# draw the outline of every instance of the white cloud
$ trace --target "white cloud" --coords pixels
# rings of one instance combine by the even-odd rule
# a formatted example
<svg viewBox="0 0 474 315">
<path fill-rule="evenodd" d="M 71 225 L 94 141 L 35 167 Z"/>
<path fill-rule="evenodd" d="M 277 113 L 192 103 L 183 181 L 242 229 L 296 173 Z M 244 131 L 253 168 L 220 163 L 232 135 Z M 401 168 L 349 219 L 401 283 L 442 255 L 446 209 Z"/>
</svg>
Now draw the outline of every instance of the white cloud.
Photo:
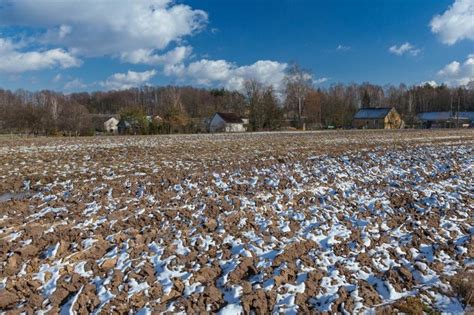
<svg viewBox="0 0 474 315">
<path fill-rule="evenodd" d="M 438 76 L 442 78 L 447 85 L 454 86 L 467 85 L 469 82 L 474 81 L 474 54 L 470 54 L 463 63 L 456 61 L 451 62 L 438 72 Z"/>
<path fill-rule="evenodd" d="M 339 44 L 336 48 L 337 51 L 347 51 L 351 49 L 351 47 L 349 46 L 345 46 L 341 44 Z"/>
<path fill-rule="evenodd" d="M 71 33 L 72 29 L 72 27 L 67 25 L 62 25 L 59 27 L 58 34 L 59 38 L 62 39 L 64 38 Z"/>
<path fill-rule="evenodd" d="M 66 68 L 81 66 L 81 61 L 68 52 L 60 48 L 38 51 L 21 51 L 21 44 L 16 44 L 8 39 L 0 38 L 0 72 L 17 73 L 36 70 L 47 69 L 57 67 Z"/>
<path fill-rule="evenodd" d="M 64 87 L 65 90 L 79 90 L 83 89 L 87 87 L 87 84 L 83 83 L 80 79 L 73 79 L 65 84 Z"/>
<path fill-rule="evenodd" d="M 458 41 L 465 39 L 474 40 L 474 0 L 457 0 L 441 15 L 437 15 L 433 17 L 430 23 L 432 33 L 438 34 L 442 42 L 449 45 L 455 44 Z"/>
<path fill-rule="evenodd" d="M 124 61 L 134 64 L 161 65 L 173 65 L 181 63 L 192 54 L 192 47 L 188 46 L 179 46 L 161 55 L 157 54 L 154 54 L 152 49 L 140 49 L 129 52 L 122 53 L 121 58 Z"/>
<path fill-rule="evenodd" d="M 156 70 L 152 70 L 141 72 L 135 72 L 130 70 L 126 73 L 116 73 L 107 78 L 101 85 L 108 89 L 113 90 L 119 90 L 126 89 L 134 87 L 138 87 L 144 85 L 153 77 L 157 74 Z"/>
<path fill-rule="evenodd" d="M 461 67 L 461 64 L 455 60 L 447 65 L 441 70 L 438 73 L 438 75 L 447 77 L 452 76 L 458 75 L 460 71 Z"/>
<path fill-rule="evenodd" d="M 62 1 L 40 0 L 26 0 L 12 1 L 0 0 L 0 4 L 7 2 L 0 10 L 0 25 L 9 26 L 20 26 L 46 30 L 39 40 L 45 44 L 63 47 L 77 55 L 86 57 L 107 55 L 120 57 L 124 54 L 133 54 L 137 51 L 147 52 L 153 62 L 154 58 L 151 50 L 162 50 L 172 43 L 178 43 L 186 36 L 192 35 L 203 28 L 207 23 L 207 13 L 200 10 L 195 10 L 185 4 L 177 4 L 172 0 L 74 0 Z"/>
<path fill-rule="evenodd" d="M 423 86 L 428 85 L 432 87 L 438 87 L 439 85 L 436 81 L 432 80 L 428 80 L 430 81 L 425 81 L 420 83 L 420 84 L 417 85 L 419 86 Z"/>
<path fill-rule="evenodd" d="M 268 60 L 262 60 L 258 61 L 253 64 L 245 66 L 238 66 L 225 60 L 211 60 L 204 59 L 193 62 L 186 66 L 182 64 L 165 67 L 165 74 L 176 76 L 184 80 L 189 80 L 198 84 L 207 86 L 214 85 L 220 85 L 232 90 L 242 90 L 245 80 L 252 79 L 257 80 L 263 84 L 273 86 L 276 90 L 280 89 L 285 75 L 287 64 Z"/>
<path fill-rule="evenodd" d="M 328 81 L 330 78 L 325 77 L 321 77 L 323 78 L 313 79 L 313 84 L 318 85 Z"/>
<path fill-rule="evenodd" d="M 406 42 L 398 46 L 396 45 L 394 45 L 389 48 L 389 52 L 399 56 L 406 54 L 408 54 L 412 56 L 417 56 L 420 52 L 421 50 L 417 48 L 408 42 Z"/>
</svg>

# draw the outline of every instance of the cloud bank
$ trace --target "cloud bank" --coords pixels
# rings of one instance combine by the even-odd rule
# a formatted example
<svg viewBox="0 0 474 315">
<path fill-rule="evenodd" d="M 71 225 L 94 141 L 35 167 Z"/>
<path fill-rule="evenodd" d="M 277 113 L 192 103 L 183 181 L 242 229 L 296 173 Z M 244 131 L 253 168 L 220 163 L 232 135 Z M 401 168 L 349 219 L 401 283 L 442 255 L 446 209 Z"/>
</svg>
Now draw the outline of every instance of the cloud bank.
<svg viewBox="0 0 474 315">
<path fill-rule="evenodd" d="M 0 72 L 14 73 L 18 73 L 35 70 L 49 69 L 55 67 L 66 68 L 77 67 L 83 62 L 68 52 L 60 48 L 45 50 L 23 52 L 22 49 L 21 44 L 15 43 L 8 39 L 0 38 Z"/>
<path fill-rule="evenodd" d="M 438 71 L 438 75 L 447 85 L 454 86 L 467 85 L 469 82 L 474 81 L 474 54 L 469 54 L 464 62 L 453 61 Z"/>
<path fill-rule="evenodd" d="M 168 47 L 171 43 L 180 41 L 186 36 L 192 35 L 206 26 L 208 18 L 207 13 L 201 10 L 196 10 L 184 4 L 177 4 L 170 0 L 75 0 L 61 1 L 39 0 L 3 0 L 0 4 L 4 4 L 0 12 L 0 25 L 13 25 L 47 30 L 39 38 L 42 43 L 65 47 L 75 54 L 88 57 L 95 56 L 131 54 L 138 50 L 162 50 Z"/>
<path fill-rule="evenodd" d="M 75 0 L 61 1 L 39 0 L 0 0 L 0 27 L 19 27 L 29 29 L 31 34 L 27 41 L 34 45 L 18 48 L 13 39 L 3 39 L 0 43 L 0 52 L 3 58 L 0 62 L 0 71 L 18 73 L 28 71 L 55 68 L 67 68 L 80 66 L 82 61 L 88 58 L 106 56 L 132 65 L 147 65 L 161 68 L 164 75 L 176 78 L 180 81 L 205 86 L 223 86 L 229 89 L 241 90 L 246 79 L 255 79 L 276 89 L 280 89 L 288 64 L 270 60 L 261 60 L 249 65 L 238 65 L 226 60 L 192 60 L 193 47 L 185 42 L 186 38 L 191 37 L 207 26 L 209 17 L 206 12 L 169 0 Z M 114 73 L 98 85 L 108 89 L 124 89 L 144 85 L 157 75 L 159 70 L 137 72 L 130 70 L 126 73 Z M 75 79 L 65 84 L 65 89 L 76 89 L 86 86 L 81 80 Z"/>
<path fill-rule="evenodd" d="M 254 79 L 265 85 L 272 85 L 276 90 L 280 89 L 288 65 L 277 61 L 263 60 L 258 61 L 250 65 L 242 66 L 237 66 L 233 63 L 223 60 L 213 60 L 204 59 L 185 65 L 177 65 L 166 67 L 164 72 L 169 76 L 175 76 L 184 80 L 190 80 L 195 83 L 200 85 L 209 86 L 217 84 L 232 90 L 242 90 L 245 80 Z"/>
</svg>

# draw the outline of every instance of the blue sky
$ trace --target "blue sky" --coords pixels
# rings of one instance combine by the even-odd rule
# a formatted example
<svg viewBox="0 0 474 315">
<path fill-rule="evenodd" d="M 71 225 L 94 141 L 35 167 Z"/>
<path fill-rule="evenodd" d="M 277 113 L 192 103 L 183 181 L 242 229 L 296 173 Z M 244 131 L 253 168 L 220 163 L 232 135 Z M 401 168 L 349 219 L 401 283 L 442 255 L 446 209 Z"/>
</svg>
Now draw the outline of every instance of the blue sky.
<svg viewBox="0 0 474 315">
<path fill-rule="evenodd" d="M 23 88 L 28 90 L 51 89 L 67 92 L 118 89 L 144 85 L 187 84 L 206 87 L 223 87 L 240 90 L 245 79 L 255 79 L 279 89 L 289 63 L 296 62 L 311 72 L 315 86 L 325 87 L 337 83 L 359 83 L 367 81 L 377 84 L 419 84 L 423 82 L 463 85 L 474 79 L 474 0 L 382 0 L 378 1 L 252 0 L 184 0 L 180 1 L 160 0 L 73 0 L 65 1 L 43 0 L 0 0 L 0 87 L 11 89 Z"/>
</svg>

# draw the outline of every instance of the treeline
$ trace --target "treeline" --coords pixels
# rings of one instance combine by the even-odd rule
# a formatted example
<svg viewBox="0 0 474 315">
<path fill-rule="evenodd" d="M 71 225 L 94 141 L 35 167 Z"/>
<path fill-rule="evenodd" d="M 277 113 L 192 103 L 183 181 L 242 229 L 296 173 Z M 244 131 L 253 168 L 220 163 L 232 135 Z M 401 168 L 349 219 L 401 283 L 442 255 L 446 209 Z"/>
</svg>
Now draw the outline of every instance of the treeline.
<svg viewBox="0 0 474 315">
<path fill-rule="evenodd" d="M 337 84 L 325 89 L 315 88 L 306 72 L 295 66 L 288 73 L 281 91 L 277 91 L 256 81 L 246 81 L 241 92 L 218 89 L 207 89 L 191 87 L 152 87 L 148 86 L 118 91 L 64 94 L 51 91 L 30 92 L 23 90 L 12 91 L 0 89 L 0 129 L 4 132 L 57 135 L 90 135 L 95 133 L 97 128 L 94 124 L 93 117 L 99 115 L 138 115 L 153 117 L 159 116 L 161 126 L 144 129 L 140 133 L 205 132 L 205 120 L 216 112 L 233 112 L 249 119 L 249 131 L 276 130 L 283 128 L 325 128 L 329 126 L 340 127 L 350 126 L 354 113 L 361 107 L 395 107 L 409 127 L 417 113 L 428 111 L 474 111 L 474 91 L 473 84 L 464 87 L 452 88 L 443 85 L 435 87 L 429 85 L 409 87 L 403 84 L 396 86 L 379 86 L 368 83 L 343 85 Z"/>
</svg>

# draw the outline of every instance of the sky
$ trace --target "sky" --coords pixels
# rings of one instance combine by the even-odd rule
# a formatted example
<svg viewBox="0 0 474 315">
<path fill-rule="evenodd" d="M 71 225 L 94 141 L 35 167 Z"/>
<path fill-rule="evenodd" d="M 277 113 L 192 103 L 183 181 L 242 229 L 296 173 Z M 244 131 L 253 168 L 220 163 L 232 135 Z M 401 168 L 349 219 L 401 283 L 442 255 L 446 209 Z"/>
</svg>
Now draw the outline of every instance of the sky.
<svg viewBox="0 0 474 315">
<path fill-rule="evenodd" d="M 283 79 L 290 64 L 296 63 L 311 74 L 315 87 L 327 87 L 338 83 L 409 84 L 446 84 L 450 86 L 465 85 L 474 79 L 474 0 L 326 0 L 66 0 L 0 0 L 0 88 L 34 90 L 49 89 L 67 93 L 85 91 L 116 90 L 147 85 L 191 85 L 201 87 L 222 87 L 234 90 L 241 90 L 246 79 L 255 79 L 278 90 L 282 89 Z"/>
</svg>

